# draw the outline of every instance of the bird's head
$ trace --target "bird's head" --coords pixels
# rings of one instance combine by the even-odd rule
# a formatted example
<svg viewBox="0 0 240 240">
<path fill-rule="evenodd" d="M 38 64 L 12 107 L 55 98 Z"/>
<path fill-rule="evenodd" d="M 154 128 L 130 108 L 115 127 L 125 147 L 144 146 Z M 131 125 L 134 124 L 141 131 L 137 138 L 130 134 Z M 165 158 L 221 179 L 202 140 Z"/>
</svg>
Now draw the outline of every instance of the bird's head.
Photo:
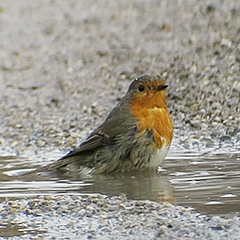
<svg viewBox="0 0 240 240">
<path fill-rule="evenodd" d="M 153 107 L 162 108 L 166 108 L 166 96 L 167 96 L 166 92 L 166 88 L 169 86 L 165 84 L 165 81 L 161 80 L 159 76 L 156 76 L 146 75 L 135 79 L 131 84 L 128 90 L 127 95 L 128 95 L 130 99 L 130 103 L 132 106 L 136 105 L 140 107 L 141 108 L 155 108 Z"/>
</svg>

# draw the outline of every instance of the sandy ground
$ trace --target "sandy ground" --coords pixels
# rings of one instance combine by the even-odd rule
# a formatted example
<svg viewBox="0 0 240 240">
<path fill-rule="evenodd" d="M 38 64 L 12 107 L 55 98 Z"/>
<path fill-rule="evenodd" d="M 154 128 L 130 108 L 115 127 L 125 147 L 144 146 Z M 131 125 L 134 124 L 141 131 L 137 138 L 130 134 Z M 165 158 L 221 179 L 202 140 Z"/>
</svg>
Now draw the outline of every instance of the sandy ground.
<svg viewBox="0 0 240 240">
<path fill-rule="evenodd" d="M 91 130 L 103 121 L 109 111 L 126 91 L 130 81 L 137 76 L 144 74 L 159 74 L 168 82 L 168 104 L 175 126 L 175 138 L 174 143 L 177 147 L 187 149 L 208 147 L 224 142 L 240 143 L 240 116 L 239 112 L 240 86 L 240 3 L 230 0 L 209 2 L 204 0 L 160 1 L 149 0 L 141 1 L 68 1 L 17 0 L 13 1 L 1 1 L 0 6 L 0 150 L 19 155 L 33 155 L 39 150 L 62 149 L 65 153 L 72 146 L 79 144 Z M 186 216 L 186 221 L 199 221 L 183 235 L 178 232 L 185 239 L 226 239 L 237 239 L 237 235 L 229 235 L 236 224 L 230 221 L 228 227 L 216 229 L 209 227 L 204 215 L 190 220 Z M 177 229 L 172 225 L 163 239 L 174 239 L 171 234 Z M 167 217 L 181 225 L 181 217 L 174 219 L 174 214 Z M 199 223 L 203 225 L 201 234 L 196 232 Z M 149 239 L 157 239 L 157 235 L 149 233 Z M 103 231 L 102 239 L 111 239 L 111 234 L 105 236 Z M 145 203 L 152 204 L 151 208 L 156 208 L 156 203 Z M 48 225 L 44 227 L 48 232 L 51 227 Z M 52 214 L 43 211 L 43 216 Z M 57 227 L 53 236 L 61 229 Z M 157 220 L 149 216 L 153 223 Z M 29 199 L 29 201 L 38 201 L 38 199 Z M 41 233 L 33 235 L 41 237 Z M 118 230 L 119 235 L 124 230 Z M 134 234 L 128 237 L 134 239 Z M 73 239 L 78 235 L 71 235 Z"/>
</svg>

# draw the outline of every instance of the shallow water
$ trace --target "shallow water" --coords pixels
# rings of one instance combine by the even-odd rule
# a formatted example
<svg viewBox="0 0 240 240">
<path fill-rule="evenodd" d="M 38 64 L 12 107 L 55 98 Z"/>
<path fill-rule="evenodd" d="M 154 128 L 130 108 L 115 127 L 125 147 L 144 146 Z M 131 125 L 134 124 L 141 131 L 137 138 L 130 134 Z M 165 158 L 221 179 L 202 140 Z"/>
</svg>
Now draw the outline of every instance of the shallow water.
<svg viewBox="0 0 240 240">
<path fill-rule="evenodd" d="M 27 169 L 37 167 L 32 159 L 20 158 L 13 156 L 4 156 L 0 157 L 0 200 L 7 198 L 32 197 L 44 194 L 75 194 L 98 193 L 109 195 L 113 195 L 126 194 L 129 199 L 150 199 L 156 201 L 168 201 L 175 204 L 194 207 L 196 210 L 206 214 L 231 214 L 240 211 L 240 148 L 231 146 L 217 149 L 208 149 L 204 152 L 201 151 L 195 152 L 178 149 L 173 147 L 170 153 L 159 172 L 149 170 L 128 172 L 109 175 L 85 176 L 74 176 L 68 177 L 64 176 L 59 173 L 46 173 L 39 175 L 30 175 L 22 177 L 18 177 L 19 174 Z"/>
</svg>

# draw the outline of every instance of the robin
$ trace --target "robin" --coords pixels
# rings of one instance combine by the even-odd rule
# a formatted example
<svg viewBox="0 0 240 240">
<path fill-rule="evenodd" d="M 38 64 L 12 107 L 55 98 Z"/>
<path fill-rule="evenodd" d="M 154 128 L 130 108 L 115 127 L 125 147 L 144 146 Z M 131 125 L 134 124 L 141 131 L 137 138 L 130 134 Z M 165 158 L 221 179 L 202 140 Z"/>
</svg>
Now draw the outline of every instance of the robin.
<svg viewBox="0 0 240 240">
<path fill-rule="evenodd" d="M 110 113 L 104 122 L 96 129 L 89 136 L 78 148 L 72 151 L 57 161 L 53 163 L 33 171 L 34 172 L 48 171 L 62 169 L 72 172 L 77 172 L 86 169 L 96 173 L 106 173 L 136 169 L 153 168 L 157 168 L 162 162 L 166 156 L 172 141 L 173 135 L 173 125 L 170 114 L 167 109 L 166 96 L 166 88 L 169 86 L 158 76 L 144 75 L 133 80 L 125 96 L 121 99 L 119 103 Z"/>
</svg>

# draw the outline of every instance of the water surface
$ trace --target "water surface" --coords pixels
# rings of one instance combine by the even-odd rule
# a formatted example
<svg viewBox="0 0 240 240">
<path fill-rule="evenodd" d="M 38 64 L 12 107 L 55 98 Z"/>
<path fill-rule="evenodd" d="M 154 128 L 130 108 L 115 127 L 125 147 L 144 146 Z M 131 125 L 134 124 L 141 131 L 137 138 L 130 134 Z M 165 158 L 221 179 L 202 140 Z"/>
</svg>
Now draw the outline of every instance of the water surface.
<svg viewBox="0 0 240 240">
<path fill-rule="evenodd" d="M 0 157 L 0 200 L 7 198 L 34 197 L 45 194 L 75 194 L 98 193 L 109 195 L 116 195 L 125 194 L 130 199 L 148 199 L 156 201 L 168 201 L 174 204 L 194 207 L 196 210 L 206 214 L 230 214 L 240 212 L 240 152 L 239 147 L 226 148 L 210 149 L 204 151 L 187 151 L 182 149 L 172 148 L 170 153 L 159 171 L 148 170 L 140 171 L 136 171 L 114 174 L 90 176 L 64 176 L 59 173 L 46 173 L 39 175 L 36 174 L 22 177 L 16 176 L 28 169 L 37 167 L 33 157 L 29 158 L 21 158 L 14 156 L 4 156 Z"/>
</svg>

